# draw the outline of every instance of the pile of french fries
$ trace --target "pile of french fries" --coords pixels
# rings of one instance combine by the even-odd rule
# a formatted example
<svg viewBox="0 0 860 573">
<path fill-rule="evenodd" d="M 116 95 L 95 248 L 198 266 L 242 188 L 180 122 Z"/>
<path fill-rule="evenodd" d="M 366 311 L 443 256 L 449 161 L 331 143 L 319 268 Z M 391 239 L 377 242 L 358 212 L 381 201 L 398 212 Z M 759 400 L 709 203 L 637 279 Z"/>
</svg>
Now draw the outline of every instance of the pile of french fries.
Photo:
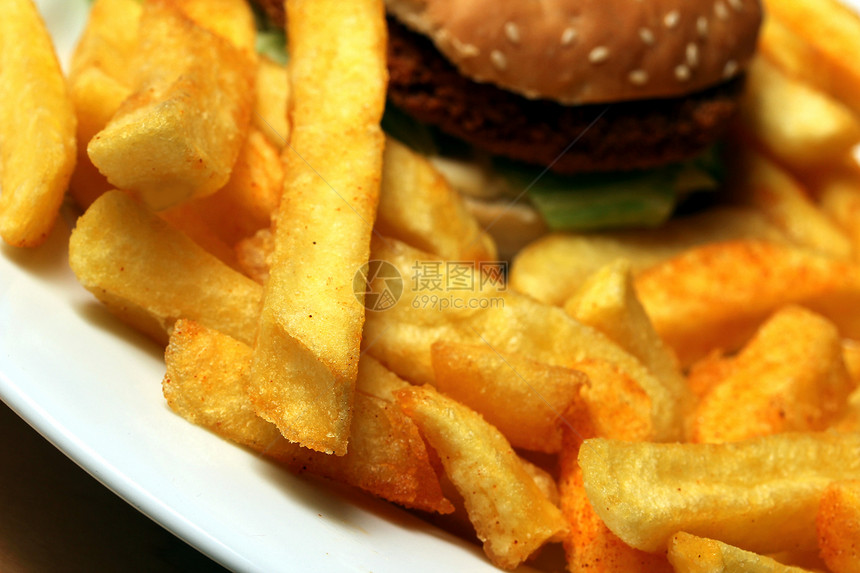
<svg viewBox="0 0 860 573">
<path fill-rule="evenodd" d="M 96 0 L 65 79 L 32 0 L 10 0 L 0 24 L 0 236 L 14 246 L 35 246 L 46 238 L 66 190 L 82 211 L 69 241 L 70 265 L 81 283 L 117 317 L 166 346 L 162 394 L 178 415 L 298 471 L 336 480 L 420 513 L 444 515 L 447 526 L 480 542 L 492 564 L 511 570 L 534 558 L 546 543 L 562 542 L 569 571 L 860 571 L 860 165 L 852 153 L 860 139 L 860 19 L 834 0 L 772 0 L 736 125 L 727 142 L 731 167 L 724 205 L 648 231 L 548 235 L 518 253 L 506 277 L 494 244 L 457 193 L 424 158 L 383 134 L 386 30 L 382 0 L 287 0 L 289 64 L 283 66 L 255 53 L 254 15 L 244 0 Z"/>
</svg>

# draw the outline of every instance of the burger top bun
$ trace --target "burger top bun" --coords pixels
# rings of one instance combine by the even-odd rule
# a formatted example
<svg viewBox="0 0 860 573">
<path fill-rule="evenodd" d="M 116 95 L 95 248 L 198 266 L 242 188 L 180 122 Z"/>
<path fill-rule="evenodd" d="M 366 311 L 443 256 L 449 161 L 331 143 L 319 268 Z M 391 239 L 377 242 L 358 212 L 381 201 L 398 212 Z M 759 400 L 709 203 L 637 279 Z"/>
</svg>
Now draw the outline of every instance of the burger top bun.
<svg viewBox="0 0 860 573">
<path fill-rule="evenodd" d="M 436 46 L 463 74 L 478 82 L 488 82 L 530 98 L 552 99 L 565 104 L 598 103 L 661 97 L 677 97 L 715 85 L 743 71 L 752 56 L 762 18 L 760 0 L 387 0 L 388 11 L 410 28 L 431 38 Z"/>
</svg>

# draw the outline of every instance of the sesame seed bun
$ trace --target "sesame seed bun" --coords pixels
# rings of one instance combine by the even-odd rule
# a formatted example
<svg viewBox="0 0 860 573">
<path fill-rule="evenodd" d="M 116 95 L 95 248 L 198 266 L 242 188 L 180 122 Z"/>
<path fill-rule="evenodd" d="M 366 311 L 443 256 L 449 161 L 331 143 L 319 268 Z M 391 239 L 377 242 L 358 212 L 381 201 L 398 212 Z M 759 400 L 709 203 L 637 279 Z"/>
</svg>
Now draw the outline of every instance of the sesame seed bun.
<svg viewBox="0 0 860 573">
<path fill-rule="evenodd" d="M 387 0 L 387 11 L 410 28 L 431 38 L 437 49 L 465 76 L 478 82 L 489 83 L 530 98 L 551 99 L 566 105 L 682 96 L 718 84 L 744 71 L 754 51 L 763 12 L 759 0 L 557 0 L 508 2 L 441 0 Z"/>
</svg>

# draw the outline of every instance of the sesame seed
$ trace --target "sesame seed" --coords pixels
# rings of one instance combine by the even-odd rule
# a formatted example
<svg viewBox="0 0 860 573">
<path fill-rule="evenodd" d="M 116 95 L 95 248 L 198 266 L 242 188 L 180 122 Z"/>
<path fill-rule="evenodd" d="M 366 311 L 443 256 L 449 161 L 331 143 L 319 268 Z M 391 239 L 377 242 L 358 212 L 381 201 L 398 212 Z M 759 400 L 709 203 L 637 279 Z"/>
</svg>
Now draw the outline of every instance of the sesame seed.
<svg viewBox="0 0 860 573">
<path fill-rule="evenodd" d="M 561 44 L 565 46 L 569 45 L 577 38 L 577 32 L 573 27 L 569 27 L 564 29 L 561 36 Z"/>
<path fill-rule="evenodd" d="M 698 52 L 698 46 L 692 42 L 687 44 L 686 49 L 686 57 L 688 65 L 692 68 L 697 67 L 699 61 Z"/>
<path fill-rule="evenodd" d="M 735 75 L 739 68 L 737 61 L 733 60 L 728 60 L 725 65 L 723 71 L 723 78 L 729 78 Z"/>
<path fill-rule="evenodd" d="M 520 42 L 520 32 L 518 27 L 515 23 L 511 22 L 506 22 L 504 25 L 504 31 L 505 35 L 510 42 L 517 44 Z"/>
<path fill-rule="evenodd" d="M 590 63 L 595 64 L 603 62 L 607 60 L 609 56 L 609 49 L 604 46 L 598 46 L 591 50 L 588 57 Z"/>
<path fill-rule="evenodd" d="M 642 27 L 639 31 L 639 35 L 641 39 L 645 44 L 649 45 L 653 45 L 655 42 L 655 37 L 653 32 L 648 28 Z"/>
<path fill-rule="evenodd" d="M 451 41 L 452 45 L 457 52 L 464 56 L 476 56 L 481 52 L 475 45 L 463 42 L 456 38 L 451 37 Z"/>
<path fill-rule="evenodd" d="M 675 76 L 678 81 L 684 82 L 690 79 L 690 69 L 685 65 L 682 64 L 675 67 Z"/>
<path fill-rule="evenodd" d="M 637 85 L 643 85 L 647 83 L 649 79 L 648 73 L 645 70 L 639 69 L 631 71 L 628 75 L 628 79 L 632 84 Z"/>
<path fill-rule="evenodd" d="M 668 28 L 674 28 L 679 23 L 680 17 L 680 11 L 674 10 L 665 15 L 664 20 L 663 19 L 664 25 Z"/>
<path fill-rule="evenodd" d="M 492 50 L 490 54 L 490 59 L 494 66 L 499 70 L 505 70 L 507 67 L 507 58 L 503 53 L 498 50 Z"/>
<path fill-rule="evenodd" d="M 697 20 L 697 30 L 700 37 L 705 38 L 708 36 L 709 29 L 709 25 L 708 20 L 704 16 L 700 16 Z"/>
<path fill-rule="evenodd" d="M 714 5 L 714 11 L 718 18 L 723 20 L 727 19 L 729 15 L 728 10 L 723 2 L 717 1 Z"/>
<path fill-rule="evenodd" d="M 744 7 L 743 4 L 742 0 L 728 0 L 729 5 L 736 11 L 738 12 L 742 11 Z"/>
</svg>

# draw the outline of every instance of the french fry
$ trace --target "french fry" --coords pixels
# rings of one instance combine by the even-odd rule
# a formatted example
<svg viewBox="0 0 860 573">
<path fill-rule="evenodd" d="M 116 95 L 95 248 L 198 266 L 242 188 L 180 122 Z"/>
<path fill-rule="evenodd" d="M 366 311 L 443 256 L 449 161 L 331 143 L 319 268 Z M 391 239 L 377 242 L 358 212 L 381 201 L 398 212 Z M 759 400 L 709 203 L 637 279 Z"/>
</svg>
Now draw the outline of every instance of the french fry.
<svg viewBox="0 0 860 573">
<path fill-rule="evenodd" d="M 229 41 L 198 25 L 168 0 L 151 0 L 143 5 L 137 57 L 139 64 L 133 93 L 125 100 L 104 129 L 87 144 L 90 159 L 114 186 L 137 194 L 153 209 L 163 209 L 191 198 L 211 194 L 227 182 L 250 122 L 253 88 L 253 60 L 249 54 L 233 46 Z"/>
<path fill-rule="evenodd" d="M 579 454 L 586 491 L 594 509 L 612 531 L 631 546 L 650 552 L 665 551 L 673 534 L 682 531 L 718 540 L 754 552 L 765 554 L 788 550 L 813 550 L 817 545 L 814 523 L 820 497 L 832 480 L 860 479 L 860 434 L 812 433 L 788 433 L 727 444 L 659 444 L 626 442 L 597 438 L 584 441 Z"/>
<path fill-rule="evenodd" d="M 694 400 L 692 393 L 678 367 L 676 359 L 658 336 L 635 292 L 630 262 L 625 259 L 621 259 L 596 271 L 565 305 L 565 311 L 575 319 L 598 330 L 636 358 L 665 386 L 684 418 L 691 414 Z"/>
<path fill-rule="evenodd" d="M 775 226 L 796 243 L 835 257 L 848 258 L 853 255 L 853 246 L 847 235 L 829 218 L 819 210 L 799 181 L 774 162 L 749 146 L 743 146 L 733 155 L 731 163 L 732 175 L 729 185 L 732 195 L 757 209 Z"/>
<path fill-rule="evenodd" d="M 48 32 L 32 0 L 12 0 L 5 5 L 3 17 L 0 21 L 0 101 L 5 102 L 0 108 L 0 226 L 0 236 L 8 244 L 18 247 L 34 247 L 44 242 L 52 228 L 75 164 L 76 150 L 74 108 Z"/>
<path fill-rule="evenodd" d="M 655 266 L 639 275 L 636 280 L 636 290 L 659 335 L 674 350 L 682 365 L 688 365 L 716 348 L 736 351 L 771 313 L 788 304 L 802 304 L 833 321 L 843 336 L 856 337 L 860 332 L 860 314 L 848 310 L 860 308 L 860 270 L 855 263 L 831 258 L 798 247 L 757 241 L 736 241 L 693 248 L 675 258 Z"/>
<path fill-rule="evenodd" d="M 730 374 L 735 366 L 735 362 L 731 357 L 727 356 L 720 350 L 717 349 L 712 351 L 707 355 L 693 363 L 688 369 L 687 378 L 688 385 L 695 396 L 700 399 L 718 385 L 722 383 Z"/>
<path fill-rule="evenodd" d="M 847 165 L 817 175 L 811 179 L 810 188 L 817 200 L 820 210 L 833 221 L 851 241 L 852 248 L 855 254 L 860 253 L 860 167 Z"/>
<path fill-rule="evenodd" d="M 187 320 L 178 320 L 165 353 L 166 371 L 163 383 L 163 392 L 171 408 L 191 422 L 210 429 L 223 437 L 283 462 L 293 471 L 311 473 L 355 486 L 395 503 L 426 511 L 446 513 L 454 509 L 442 493 L 439 481 L 417 429 L 394 403 L 391 391 L 381 397 L 377 388 L 393 383 L 398 389 L 409 386 L 369 358 L 363 358 L 360 370 L 349 453 L 341 458 L 305 449 L 284 439 L 275 426 L 257 417 L 244 391 L 252 356 L 252 348 L 230 337 Z"/>
<path fill-rule="evenodd" d="M 671 539 L 668 551 L 668 557 L 673 566 L 676 573 L 721 573 L 727 571 L 743 571 L 753 573 L 812 573 L 808 570 L 797 567 L 786 566 L 769 557 L 746 551 L 719 541 L 700 537 L 683 532 L 678 532 Z"/>
<path fill-rule="evenodd" d="M 810 86 L 784 72 L 764 57 L 754 59 L 748 71 L 744 95 L 741 99 L 739 117 L 742 130 L 751 137 L 773 157 L 793 170 L 808 170 L 814 168 L 832 167 L 848 153 L 852 146 L 860 142 L 860 122 L 851 110 L 825 93 Z"/>
<path fill-rule="evenodd" d="M 501 354 L 521 354 L 543 364 L 581 370 L 592 380 L 587 396 L 603 395 L 607 400 L 607 408 L 617 408 L 616 417 L 641 429 L 644 435 L 660 441 L 678 438 L 682 417 L 669 392 L 638 360 L 596 330 L 580 323 L 566 315 L 562 309 L 540 303 L 528 297 L 506 290 L 505 285 L 490 280 L 475 266 L 474 283 L 468 288 L 457 288 L 456 271 L 447 271 L 445 262 L 392 239 L 373 239 L 372 257 L 390 263 L 404 280 L 402 296 L 393 307 L 383 312 L 368 313 L 364 331 L 367 351 L 400 376 L 417 384 L 432 384 L 434 379 L 431 358 L 431 345 L 438 340 L 475 345 L 487 345 Z M 439 281 L 441 290 L 447 283 L 455 286 L 446 292 L 440 292 L 424 285 L 429 276 Z M 368 287 L 374 292 L 382 292 L 385 280 L 378 277 Z"/>
<path fill-rule="evenodd" d="M 841 340 L 834 326 L 824 318 L 800 307 L 786 307 L 775 314 L 763 325 L 756 335 L 733 361 L 731 374 L 703 397 L 694 416 L 692 441 L 703 442 L 735 441 L 787 431 L 822 431 L 842 416 L 847 398 L 854 386 L 844 365 Z"/>
<path fill-rule="evenodd" d="M 245 0 L 170 0 L 194 22 L 228 41 L 234 46 L 245 53 L 255 64 L 256 56 L 255 48 L 256 38 L 256 28 L 253 14 Z"/>
<path fill-rule="evenodd" d="M 816 522 L 820 553 L 828 568 L 835 573 L 860 573 L 860 479 L 852 481 L 836 481 L 828 486 L 821 499 Z"/>
<path fill-rule="evenodd" d="M 260 57 L 256 77 L 256 103 L 252 121 L 259 131 L 263 133 L 277 149 L 282 150 L 290 138 L 290 128 L 287 118 L 287 113 L 290 90 L 287 68 L 266 57 Z"/>
<path fill-rule="evenodd" d="M 561 417 L 573 400 L 580 399 L 580 390 L 589 383 L 587 377 L 579 371 L 539 363 L 517 355 L 500 355 L 487 345 L 453 344 L 438 340 L 431 346 L 431 357 L 437 390 L 478 412 L 507 438 L 514 447 L 550 453 L 557 452 L 561 446 Z"/>
<path fill-rule="evenodd" d="M 602 267 L 620 258 L 629 259 L 634 275 L 662 261 L 669 259 L 694 246 L 714 242 L 744 238 L 753 238 L 774 241 L 785 241 L 785 236 L 760 214 L 749 208 L 732 208 L 724 207 L 706 211 L 698 215 L 670 220 L 665 226 L 655 230 L 588 234 L 556 233 L 545 236 L 521 250 L 514 258 L 510 274 L 510 288 L 546 303 L 561 306 L 576 292 L 590 275 Z"/>
<path fill-rule="evenodd" d="M 439 255 L 442 259 L 459 260 L 492 261 L 496 259 L 497 253 L 493 239 L 481 229 L 477 221 L 468 210 L 462 198 L 433 166 L 429 161 L 392 138 L 388 138 L 386 142 L 382 183 L 376 226 L 379 233 L 405 242 L 425 251 Z"/>
<path fill-rule="evenodd" d="M 288 3 L 292 131 L 289 149 L 285 150 L 285 185 L 277 217 L 272 256 L 248 392 L 259 414 L 276 425 L 287 438 L 313 449 L 343 455 L 346 451 L 364 315 L 363 302 L 353 288 L 354 274 L 368 261 L 370 236 L 378 199 L 384 139 L 379 123 L 384 109 L 387 74 L 385 63 L 386 28 L 382 1 L 349 2 L 296 0 Z"/>
<path fill-rule="evenodd" d="M 796 70 L 805 70 L 804 79 L 810 79 L 812 84 L 842 101 L 860 113 L 860 63 L 845 54 L 856 53 L 860 48 L 860 20 L 856 13 L 837 0 L 766 0 L 765 11 L 808 47 L 806 53 L 809 57 Z M 789 41 L 769 47 L 769 42 L 764 41 L 765 52 L 777 54 L 780 50 L 790 51 L 796 58 L 804 55 L 793 50 L 798 43 Z"/>
<path fill-rule="evenodd" d="M 117 317 L 160 342 L 166 343 L 169 331 L 178 318 L 187 318 L 230 335 L 247 344 L 253 343 L 256 334 L 259 309 L 262 297 L 262 286 L 233 270 L 123 192 L 112 191 L 103 195 L 79 218 L 69 242 L 69 264 L 82 285 L 95 295 Z"/>
<path fill-rule="evenodd" d="M 545 497 L 502 434 L 473 411 L 427 386 L 404 389 L 397 393 L 397 398 L 406 413 L 415 421 L 424 437 L 439 455 L 447 475 L 463 497 L 468 514 L 490 560 L 499 567 L 512 569 L 527 559 L 545 543 L 559 538 L 567 526 L 559 510 Z"/>
</svg>

